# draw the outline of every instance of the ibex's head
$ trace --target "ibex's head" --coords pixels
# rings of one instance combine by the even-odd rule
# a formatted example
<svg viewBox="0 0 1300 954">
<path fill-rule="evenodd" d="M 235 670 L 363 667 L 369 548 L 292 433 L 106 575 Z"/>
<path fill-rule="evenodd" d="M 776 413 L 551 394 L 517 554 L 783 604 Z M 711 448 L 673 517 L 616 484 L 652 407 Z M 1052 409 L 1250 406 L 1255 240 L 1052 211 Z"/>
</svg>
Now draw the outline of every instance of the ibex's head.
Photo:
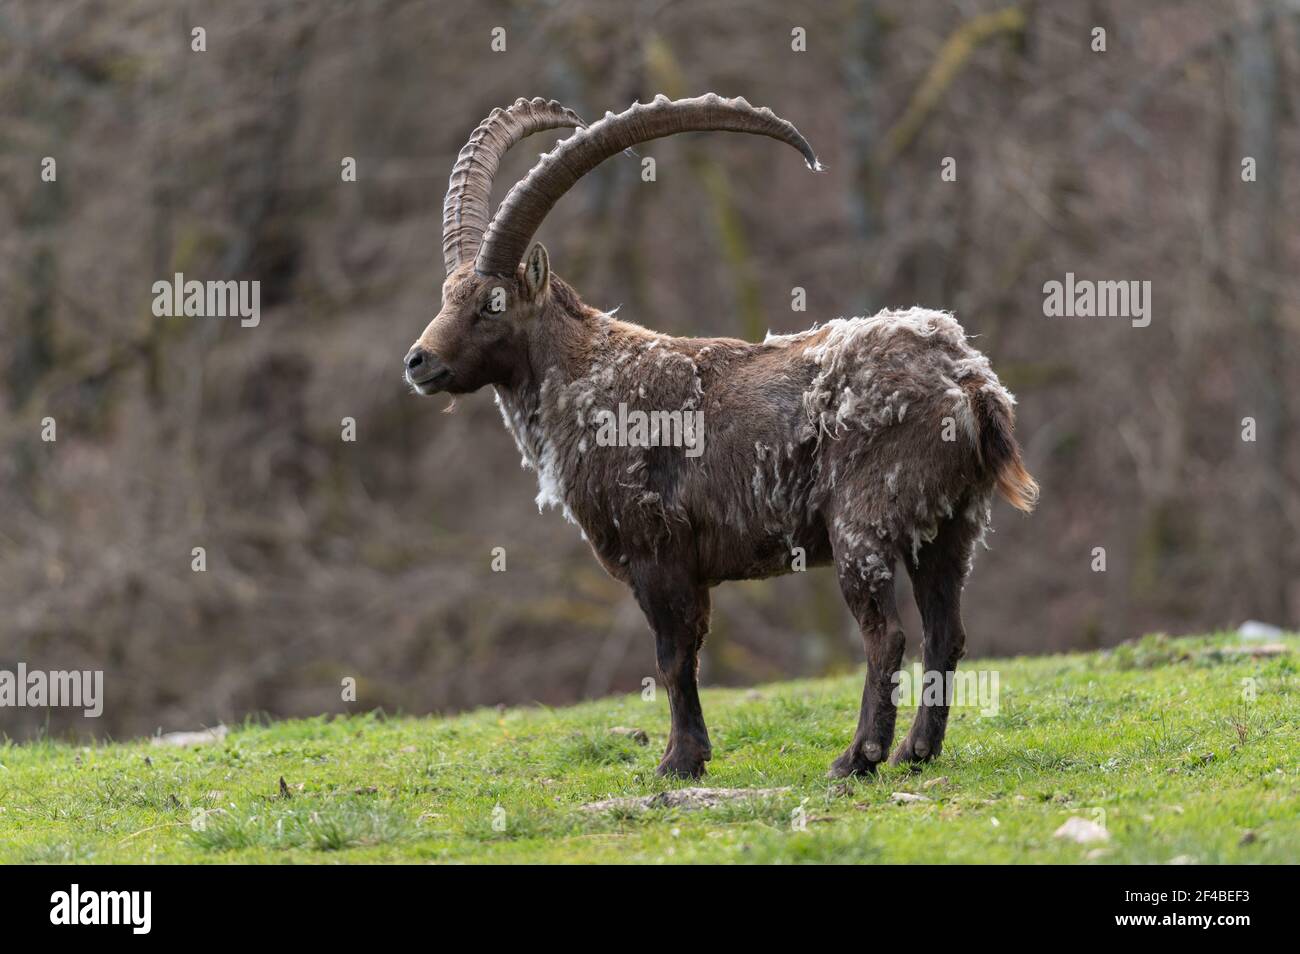
<svg viewBox="0 0 1300 954">
<path fill-rule="evenodd" d="M 507 109 L 495 109 L 471 136 L 454 166 L 444 206 L 443 253 L 448 276 L 442 291 L 442 307 L 406 357 L 406 379 L 420 394 L 465 393 L 489 384 L 508 384 L 526 363 L 530 327 L 542 317 L 549 290 L 549 263 L 544 247 L 535 243 L 524 262 L 524 253 L 548 211 L 580 177 L 606 159 L 639 143 L 680 132 L 720 130 L 766 135 L 796 147 L 814 171 L 823 170 L 810 145 L 790 123 L 741 99 L 726 99 L 710 95 L 670 102 L 664 95 L 587 126 L 574 112 L 553 101 L 520 99 Z M 534 131 L 575 126 L 577 131 L 541 158 L 524 179 L 515 185 L 490 220 L 488 215 L 491 186 L 503 153 Z"/>
<path fill-rule="evenodd" d="M 527 339 L 530 325 L 539 320 L 549 291 L 549 265 L 546 251 L 540 243 L 535 243 L 524 268 L 511 278 L 478 275 L 468 262 L 451 271 L 442 288 L 442 308 L 406 356 L 406 376 L 409 384 L 422 395 L 446 392 L 456 394 L 472 392 L 487 384 L 512 384 L 527 360 Z"/>
</svg>

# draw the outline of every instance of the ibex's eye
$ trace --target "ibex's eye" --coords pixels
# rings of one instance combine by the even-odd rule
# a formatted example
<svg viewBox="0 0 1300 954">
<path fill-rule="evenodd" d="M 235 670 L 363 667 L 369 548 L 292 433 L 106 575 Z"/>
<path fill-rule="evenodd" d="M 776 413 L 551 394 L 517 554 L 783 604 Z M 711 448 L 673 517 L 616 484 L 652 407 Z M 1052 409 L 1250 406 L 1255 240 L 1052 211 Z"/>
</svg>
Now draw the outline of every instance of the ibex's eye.
<svg viewBox="0 0 1300 954">
<path fill-rule="evenodd" d="M 492 290 L 486 299 L 482 307 L 482 312 L 486 315 L 496 316 L 502 314 L 506 309 L 507 297 L 505 287 L 498 286 Z"/>
</svg>

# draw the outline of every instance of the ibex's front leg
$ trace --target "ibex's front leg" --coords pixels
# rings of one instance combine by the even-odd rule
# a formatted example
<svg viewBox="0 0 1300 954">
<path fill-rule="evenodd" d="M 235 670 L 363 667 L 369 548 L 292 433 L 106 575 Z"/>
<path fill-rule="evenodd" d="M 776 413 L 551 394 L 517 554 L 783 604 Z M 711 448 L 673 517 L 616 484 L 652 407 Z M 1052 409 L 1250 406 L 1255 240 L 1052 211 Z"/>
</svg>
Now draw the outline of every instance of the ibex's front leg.
<svg viewBox="0 0 1300 954">
<path fill-rule="evenodd" d="M 708 589 L 699 585 L 669 559 L 643 568 L 633 574 L 633 590 L 655 636 L 658 672 L 669 694 L 671 725 L 668 747 L 657 771 L 661 775 L 695 778 L 705 773 L 705 764 L 711 757 L 711 747 L 699 700 L 697 684 L 698 654 L 707 633 L 710 603 Z"/>
</svg>

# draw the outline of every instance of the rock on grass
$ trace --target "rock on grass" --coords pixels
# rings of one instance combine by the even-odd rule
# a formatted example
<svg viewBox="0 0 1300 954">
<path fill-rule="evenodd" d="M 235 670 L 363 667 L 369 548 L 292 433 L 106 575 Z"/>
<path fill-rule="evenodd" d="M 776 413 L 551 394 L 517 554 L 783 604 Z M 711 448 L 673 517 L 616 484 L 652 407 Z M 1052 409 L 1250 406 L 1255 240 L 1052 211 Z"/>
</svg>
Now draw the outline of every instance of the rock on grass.
<svg viewBox="0 0 1300 954">
<path fill-rule="evenodd" d="M 788 793 L 790 787 L 745 789 L 707 788 L 702 787 L 670 790 L 647 796 L 632 796 L 611 798 L 582 805 L 584 811 L 596 812 L 614 810 L 643 810 L 657 808 L 677 808 L 688 810 L 715 807 L 726 802 L 748 799 L 766 798 Z"/>
<path fill-rule="evenodd" d="M 150 743 L 156 746 L 165 746 L 185 748 L 218 742 L 225 738 L 229 730 L 225 725 L 218 725 L 212 728 L 193 732 L 173 732 L 152 738 Z"/>
<path fill-rule="evenodd" d="M 1085 844 L 1108 841 L 1110 836 L 1107 830 L 1094 822 L 1077 816 L 1072 816 L 1054 832 L 1054 837 L 1068 839 L 1080 844 Z"/>
</svg>

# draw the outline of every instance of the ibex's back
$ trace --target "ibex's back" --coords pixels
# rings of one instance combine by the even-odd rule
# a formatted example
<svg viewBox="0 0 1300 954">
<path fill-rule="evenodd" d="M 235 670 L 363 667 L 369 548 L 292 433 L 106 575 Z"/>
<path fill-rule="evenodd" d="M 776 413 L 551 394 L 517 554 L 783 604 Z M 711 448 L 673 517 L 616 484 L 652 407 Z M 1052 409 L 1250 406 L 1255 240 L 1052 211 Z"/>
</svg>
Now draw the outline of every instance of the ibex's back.
<svg viewBox="0 0 1300 954">
<path fill-rule="evenodd" d="M 911 574 L 925 629 L 925 668 L 944 674 L 954 669 L 964 644 L 958 597 L 997 490 L 1022 511 L 1031 509 L 1038 489 L 1023 467 L 1013 433 L 1013 400 L 951 315 L 919 309 L 830 322 L 819 329 L 763 341 L 670 338 L 593 310 L 550 271 L 547 253 L 538 244 L 519 262 L 545 212 L 586 170 L 636 143 L 685 130 L 723 129 L 767 135 L 797 147 L 814 170 L 822 167 L 797 129 L 767 111 L 711 95 L 692 100 L 655 102 L 582 128 L 541 160 L 488 221 L 488 191 L 502 152 L 531 131 L 583 124 L 573 111 L 537 99 L 495 112 L 477 129 L 458 159 L 444 207 L 444 248 L 449 272 L 440 312 L 407 356 L 407 378 L 420 393 L 468 392 L 490 383 L 527 464 L 539 471 L 539 505 L 558 504 L 582 529 L 605 568 L 630 585 L 656 634 L 658 667 L 669 691 L 673 725 L 660 772 L 697 775 L 712 755 L 695 687 L 698 652 L 708 626 L 709 587 L 724 580 L 756 578 L 834 561 L 847 602 L 862 628 L 870 666 L 856 735 L 831 774 L 871 772 L 892 743 L 895 713 L 890 690 L 905 646 L 893 596 L 893 573 L 901 563 Z M 895 759 L 914 762 L 938 756 L 947 720 L 947 699 L 922 709 Z"/>
</svg>

